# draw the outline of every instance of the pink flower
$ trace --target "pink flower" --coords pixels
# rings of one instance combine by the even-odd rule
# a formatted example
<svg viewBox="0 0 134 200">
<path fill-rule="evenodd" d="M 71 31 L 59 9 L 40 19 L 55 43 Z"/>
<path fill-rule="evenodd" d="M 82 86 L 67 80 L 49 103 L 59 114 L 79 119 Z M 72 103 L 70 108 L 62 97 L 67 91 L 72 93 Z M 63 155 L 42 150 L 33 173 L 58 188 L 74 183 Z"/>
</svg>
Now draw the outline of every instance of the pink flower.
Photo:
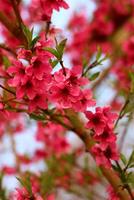
<svg viewBox="0 0 134 200">
<path fill-rule="evenodd" d="M 71 67 L 73 68 L 70 70 L 66 70 L 66 79 L 69 83 L 70 84 L 73 86 L 73 85 L 84 86 L 88 84 L 89 82 L 89 80 L 87 78 L 83 77 L 82 76 L 82 66 L 78 65 L 78 66 Z"/>
<path fill-rule="evenodd" d="M 82 112 L 86 111 L 88 107 L 91 107 L 96 105 L 96 103 L 94 99 L 92 99 L 92 93 L 90 89 L 86 89 L 82 91 L 81 95 L 81 99 L 73 105 L 73 108 L 77 111 L 81 111 Z"/>
<path fill-rule="evenodd" d="M 36 79 L 41 80 L 43 79 L 44 74 L 50 74 L 52 69 L 50 66 L 49 62 L 49 58 L 47 57 L 42 57 L 36 56 L 34 57 L 33 57 L 31 61 L 31 65 L 26 68 L 26 74 L 29 76 L 34 76 Z"/>
<path fill-rule="evenodd" d="M 55 195 L 53 194 L 51 194 L 47 196 L 47 200 L 55 200 Z"/>
<path fill-rule="evenodd" d="M 117 120 L 118 116 L 116 113 L 111 112 L 111 107 L 109 106 L 103 108 L 103 113 L 107 120 L 107 124 L 111 127 L 113 127 L 115 120 Z"/>
<path fill-rule="evenodd" d="M 96 144 L 92 147 L 92 151 L 95 157 L 96 161 L 98 165 L 102 165 L 108 168 L 112 167 L 111 166 L 111 160 L 117 161 L 119 158 L 119 156 L 117 152 L 115 143 L 111 143 L 109 144 L 104 146 L 100 144 Z"/>
<path fill-rule="evenodd" d="M 17 58 L 20 59 L 30 60 L 32 56 L 32 51 L 31 50 L 27 50 L 22 48 L 20 49 L 19 49 Z"/>
<path fill-rule="evenodd" d="M 32 112 L 39 108 L 43 109 L 47 109 L 47 99 L 46 94 L 36 94 L 36 96 L 32 99 L 29 101 L 29 112 Z"/>
<path fill-rule="evenodd" d="M 13 87 L 15 87 L 19 86 L 19 84 L 24 82 L 26 78 L 25 70 L 25 66 L 18 60 L 15 60 L 14 63 L 14 65 L 8 68 L 7 71 L 9 74 L 14 76 L 13 78 L 9 79 L 8 84 Z"/>
<path fill-rule="evenodd" d="M 132 57 L 133 59 L 134 55 L 134 36 L 130 37 L 130 39 L 126 40 L 123 45 L 123 49 L 124 51 L 127 55 L 128 56 L 131 58 Z"/>
<path fill-rule="evenodd" d="M 31 17 L 33 17 L 32 22 L 33 20 L 36 21 L 41 20 L 45 21 L 49 21 L 51 18 L 51 17 L 53 10 L 55 10 L 59 11 L 61 7 L 62 8 L 66 9 L 68 8 L 68 4 L 63 0 L 39 0 L 41 1 L 36 0 L 32 0 L 31 4 L 29 10 L 30 8 Z"/>
<path fill-rule="evenodd" d="M 17 188 L 16 191 L 15 195 L 13 196 L 15 196 L 15 200 L 30 200 L 30 196 L 27 190 L 23 187 L 24 188 L 19 189 L 21 188 Z"/>
<path fill-rule="evenodd" d="M 93 129 L 97 135 L 99 135 L 103 132 L 106 125 L 106 119 L 104 115 L 102 110 L 100 108 L 96 108 L 96 112 L 94 113 L 90 112 L 92 111 L 87 111 L 85 112 L 86 116 L 87 117 L 89 121 L 87 122 L 86 127 L 90 129 Z"/>
<path fill-rule="evenodd" d="M 104 144 L 102 145 L 107 145 L 109 143 L 114 143 L 116 140 L 116 136 L 112 129 L 111 129 L 107 126 L 106 126 L 101 134 L 97 135 L 96 133 L 94 136 L 94 138 L 96 141 L 101 143 L 101 145 Z"/>
<path fill-rule="evenodd" d="M 7 175 L 14 175 L 16 172 L 17 171 L 15 167 L 5 166 L 4 165 L 2 169 L 3 173 L 5 173 Z"/>
<path fill-rule="evenodd" d="M 109 196 L 107 200 L 120 200 L 120 199 L 116 193 L 115 192 L 111 185 L 109 185 L 107 189 L 107 191 Z"/>
<path fill-rule="evenodd" d="M 73 104 L 80 100 L 81 96 L 81 92 L 80 88 L 76 83 L 74 84 L 70 83 L 68 76 L 63 75 L 63 71 L 61 69 L 60 71 L 55 73 L 54 75 L 54 79 L 51 84 L 49 91 L 50 95 L 50 100 L 55 103 L 56 103 L 58 107 L 63 108 L 70 108 L 74 105 Z M 77 80 L 76 81 L 77 83 Z"/>
<path fill-rule="evenodd" d="M 19 85 L 20 86 L 15 89 L 17 89 L 16 94 L 17 98 L 20 99 L 24 97 L 26 94 L 30 100 L 31 99 L 32 99 L 36 96 L 37 92 L 36 90 L 35 92 L 35 87 L 32 79 L 30 78 L 32 77 L 26 76 L 25 81 L 24 83 L 23 81 L 23 83 Z"/>
</svg>

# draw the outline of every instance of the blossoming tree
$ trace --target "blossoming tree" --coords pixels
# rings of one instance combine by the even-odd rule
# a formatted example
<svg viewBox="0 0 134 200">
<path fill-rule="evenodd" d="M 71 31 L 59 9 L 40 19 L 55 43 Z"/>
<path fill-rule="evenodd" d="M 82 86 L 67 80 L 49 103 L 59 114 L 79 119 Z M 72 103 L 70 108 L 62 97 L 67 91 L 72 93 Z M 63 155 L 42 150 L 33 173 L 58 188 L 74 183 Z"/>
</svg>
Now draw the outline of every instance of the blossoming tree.
<svg viewBox="0 0 134 200">
<path fill-rule="evenodd" d="M 0 139 L 2 144 L 5 136 L 10 137 L 11 147 L 15 162 L 13 166 L 5 165 L 0 165 L 0 200 L 53 200 L 66 199 L 65 194 L 70 195 L 70 199 L 93 200 L 133 200 L 134 174 L 133 175 L 134 159 L 134 152 L 132 148 L 130 154 L 123 154 L 122 150 L 129 128 L 133 121 L 134 99 L 134 0 L 94 0 L 96 7 L 92 19 L 88 19 L 87 15 L 80 11 L 72 16 L 67 28 L 70 33 L 71 37 L 65 38 L 61 30 L 53 26 L 51 19 L 54 10 L 60 11 L 61 8 L 68 9 L 70 5 L 64 0 L 31 0 L 27 7 L 22 0 L 1 0 L 0 5 L 0 35 L 4 41 L 0 44 L 0 86 L 1 90 L 0 101 Z M 15 138 L 16 134 L 24 134 L 31 120 L 36 126 L 36 132 L 34 135 L 36 142 L 40 144 L 31 155 L 27 154 L 21 154 L 17 151 Z M 102 84 L 105 86 L 110 85 L 114 92 L 113 99 L 103 106 L 99 106 L 97 92 Z M 12 191 L 8 191 L 6 186 L 2 185 L 6 175 L 16 177 L 19 186 Z M 67 136 L 69 132 L 75 135 L 82 142 L 74 149 L 75 140 L 70 143 Z M 40 161 L 44 164 L 42 170 L 37 169 L 33 171 L 23 166 L 29 166 Z M 64 60 L 64 55 L 67 55 L 70 62 L 70 66 L 66 66 Z M 107 68 L 102 67 L 107 59 L 108 64 Z M 106 94 L 103 98 L 107 99 Z M 38 31 L 35 30 L 38 25 Z M 1 150 L 0 155 L 4 152 Z"/>
</svg>

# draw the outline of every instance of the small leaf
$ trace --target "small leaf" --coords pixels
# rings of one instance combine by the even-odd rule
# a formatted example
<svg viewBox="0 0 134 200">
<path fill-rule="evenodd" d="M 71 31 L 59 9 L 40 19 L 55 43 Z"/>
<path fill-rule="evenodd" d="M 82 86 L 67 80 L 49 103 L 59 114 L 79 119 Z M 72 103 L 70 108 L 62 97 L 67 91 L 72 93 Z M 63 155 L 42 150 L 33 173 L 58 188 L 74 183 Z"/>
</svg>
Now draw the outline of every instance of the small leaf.
<svg viewBox="0 0 134 200">
<path fill-rule="evenodd" d="M 121 160 L 125 166 L 127 164 L 127 160 L 125 156 L 122 154 L 120 156 Z"/>
<path fill-rule="evenodd" d="M 131 93 L 134 93 L 134 74 L 131 70 L 131 72 L 128 73 L 130 74 L 128 74 L 131 80 L 131 90 L 130 88 Z"/>
<path fill-rule="evenodd" d="M 50 63 L 53 68 L 57 65 L 59 61 L 57 59 L 55 60 L 50 60 Z"/>
<path fill-rule="evenodd" d="M 23 24 L 22 23 L 22 28 L 23 32 L 27 39 L 28 44 L 28 48 L 29 47 L 32 41 L 33 33 L 33 29 L 30 31 L 28 27 Z"/>
<path fill-rule="evenodd" d="M 40 37 L 38 36 L 37 36 L 31 41 L 30 48 L 31 50 L 35 45 L 37 41 L 38 41 Z"/>
<path fill-rule="evenodd" d="M 109 56 L 108 53 L 107 55 L 103 57 L 103 58 L 98 61 L 98 65 L 99 63 L 101 65 L 103 61 L 107 60 Z"/>
<path fill-rule="evenodd" d="M 3 63 L 5 67 L 6 70 L 11 64 L 11 63 L 7 56 L 3 56 Z"/>
<path fill-rule="evenodd" d="M 49 47 L 46 47 L 43 49 L 49 52 L 55 56 L 59 61 L 60 57 L 60 56 L 58 52 L 54 49 Z"/>
<path fill-rule="evenodd" d="M 98 77 L 100 73 L 101 72 L 97 72 L 95 73 L 89 77 L 89 80 L 92 81 L 96 79 L 97 77 L 98 79 Z"/>
<path fill-rule="evenodd" d="M 127 178 L 127 183 L 129 183 L 134 184 L 134 176 L 133 172 L 129 172 L 127 175 L 126 180 Z"/>
<path fill-rule="evenodd" d="M 29 117 L 35 120 L 40 121 L 45 120 L 45 116 L 37 115 L 36 115 L 32 113 L 33 114 L 28 115 L 31 116 Z"/>
<path fill-rule="evenodd" d="M 85 57 L 82 61 L 83 70 L 88 64 L 88 61 Z"/>
<path fill-rule="evenodd" d="M 99 47 L 97 47 L 97 52 L 96 59 L 98 62 L 101 57 L 102 53 L 102 51 L 100 47 Z"/>
<path fill-rule="evenodd" d="M 61 58 L 62 58 L 65 46 L 66 46 L 67 39 L 62 40 L 57 46 L 56 44 L 56 48 L 58 52 L 59 53 Z"/>
<path fill-rule="evenodd" d="M 133 150 L 130 157 L 128 162 L 128 166 L 134 162 L 134 150 Z"/>
<path fill-rule="evenodd" d="M 32 195 L 32 191 L 30 179 L 30 176 L 28 176 L 23 180 L 17 177 L 16 178 L 20 183 L 22 186 L 26 188 L 30 195 Z"/>
</svg>

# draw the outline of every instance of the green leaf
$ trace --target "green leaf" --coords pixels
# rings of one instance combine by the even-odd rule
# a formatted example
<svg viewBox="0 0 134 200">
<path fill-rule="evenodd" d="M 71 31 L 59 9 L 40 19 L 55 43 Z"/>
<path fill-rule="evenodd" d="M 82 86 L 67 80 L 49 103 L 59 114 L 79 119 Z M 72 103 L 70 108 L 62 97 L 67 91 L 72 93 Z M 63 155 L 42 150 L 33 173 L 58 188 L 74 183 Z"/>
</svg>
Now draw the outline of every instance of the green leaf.
<svg viewBox="0 0 134 200">
<path fill-rule="evenodd" d="M 85 58 L 83 58 L 82 63 L 83 69 L 88 65 L 89 61 Z"/>
<path fill-rule="evenodd" d="M 102 53 L 102 51 L 100 47 L 99 47 L 97 47 L 97 52 L 96 59 L 98 62 L 101 57 Z"/>
<path fill-rule="evenodd" d="M 50 63 L 53 68 L 57 65 L 59 61 L 57 59 L 55 60 L 50 60 Z"/>
<path fill-rule="evenodd" d="M 109 57 L 108 53 L 107 55 L 103 57 L 103 58 L 98 61 L 98 65 L 99 63 L 101 65 L 103 61 L 107 60 Z"/>
<path fill-rule="evenodd" d="M 131 70 L 131 72 L 128 73 L 130 74 L 128 74 L 131 80 L 131 90 L 130 88 L 131 93 L 134 93 L 134 74 Z"/>
<path fill-rule="evenodd" d="M 128 100 L 128 102 L 125 108 L 124 107 L 123 115 L 124 115 L 130 112 L 131 114 L 134 110 L 134 93 L 129 93 Z"/>
<path fill-rule="evenodd" d="M 30 45 L 32 41 L 33 33 L 33 28 L 30 32 L 30 29 L 26 26 L 23 24 L 22 23 L 22 28 L 23 32 L 27 39 L 28 45 L 29 48 L 30 46 Z"/>
<path fill-rule="evenodd" d="M 16 178 L 20 183 L 22 186 L 26 188 L 30 195 L 32 195 L 32 190 L 31 185 L 30 176 L 26 176 L 28 177 L 25 177 L 25 179 L 21 179 L 17 177 Z"/>
<path fill-rule="evenodd" d="M 120 156 L 121 160 L 125 166 L 127 164 L 127 160 L 125 156 L 122 154 Z"/>
<path fill-rule="evenodd" d="M 97 72 L 93 74 L 89 77 L 90 82 L 91 81 L 92 81 L 96 79 L 97 77 L 98 79 L 98 77 L 100 73 L 101 72 Z"/>
<path fill-rule="evenodd" d="M 7 56 L 3 56 L 3 63 L 5 67 L 6 70 L 11 64 L 11 63 Z"/>
<path fill-rule="evenodd" d="M 134 186 L 134 173 L 133 172 L 129 172 L 127 175 L 126 180 L 127 178 L 127 183 L 131 184 L 130 183 Z"/>
<path fill-rule="evenodd" d="M 40 121 L 45 120 L 45 116 L 40 115 L 36 115 L 32 113 L 28 116 L 31 116 L 29 117 L 35 120 Z"/>
<path fill-rule="evenodd" d="M 38 40 L 39 40 L 40 36 L 36 36 L 31 42 L 30 47 L 31 50 L 35 45 Z"/>
<path fill-rule="evenodd" d="M 60 58 L 60 56 L 58 52 L 54 49 L 49 47 L 45 47 L 44 50 L 49 52 L 53 55 L 59 60 Z"/>
<path fill-rule="evenodd" d="M 134 162 L 134 150 L 133 150 L 130 157 L 128 162 L 128 166 Z"/>
<path fill-rule="evenodd" d="M 60 58 L 62 58 L 64 50 L 66 45 L 67 39 L 62 40 L 58 45 L 57 43 L 56 48 L 60 56 Z"/>
</svg>

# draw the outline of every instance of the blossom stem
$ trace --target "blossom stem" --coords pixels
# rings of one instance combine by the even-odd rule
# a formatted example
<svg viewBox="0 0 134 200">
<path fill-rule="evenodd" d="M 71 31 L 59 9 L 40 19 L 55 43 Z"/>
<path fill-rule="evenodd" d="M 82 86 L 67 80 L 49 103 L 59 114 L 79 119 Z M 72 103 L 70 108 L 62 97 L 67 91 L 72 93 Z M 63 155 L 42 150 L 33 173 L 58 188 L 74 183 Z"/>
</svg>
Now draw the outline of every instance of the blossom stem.
<svg viewBox="0 0 134 200">
<path fill-rule="evenodd" d="M 95 82 L 92 87 L 92 90 L 96 90 L 97 88 L 108 75 L 111 69 L 111 67 L 107 68 L 106 70 L 103 70 L 105 71 L 101 73 L 103 74 L 101 74 L 99 79 L 95 81 Z"/>
<path fill-rule="evenodd" d="M 19 35 L 17 31 L 16 32 L 16 27 L 15 23 L 11 23 L 7 17 L 3 12 L 0 12 L 0 21 L 12 34 L 16 37 L 20 36 Z"/>
<path fill-rule="evenodd" d="M 12 91 L 6 88 L 2 85 L 0 83 L 0 87 L 10 93 L 14 95 L 16 95 L 15 92 Z"/>
<path fill-rule="evenodd" d="M 20 29 L 23 22 L 22 19 L 20 15 L 20 13 L 18 9 L 18 6 L 16 0 L 10 0 L 15 13 L 17 19 L 20 27 Z"/>
<path fill-rule="evenodd" d="M 125 188 L 128 192 L 131 198 L 131 200 L 134 200 L 134 197 L 130 187 L 129 184 L 125 183 L 123 184 L 123 188 Z M 121 167 L 119 163 L 119 162 L 116 161 L 116 164 L 119 170 L 121 176 L 123 172 L 124 174 L 125 172 Z M 125 179 L 125 181 L 126 181 L 126 180 Z"/>
<path fill-rule="evenodd" d="M 95 61 L 89 65 L 85 71 L 86 72 L 83 72 L 82 76 L 85 76 L 89 70 L 99 65 L 98 61 L 97 60 Z"/>
<path fill-rule="evenodd" d="M 4 44 L 0 44 L 0 48 L 1 48 L 11 53 L 16 57 L 17 57 L 17 55 L 14 50 L 13 52 L 13 49 L 11 49 Z"/>
<path fill-rule="evenodd" d="M 120 119 L 122 119 L 125 114 L 124 111 L 127 106 L 129 102 L 129 99 L 127 97 L 127 101 L 126 99 L 125 103 L 122 108 L 119 114 L 119 116 L 117 120 L 116 121 L 114 128 L 116 128 Z"/>
<path fill-rule="evenodd" d="M 124 141 L 128 131 L 131 120 L 132 120 L 131 115 L 129 116 L 131 117 L 129 117 L 124 129 L 123 133 L 122 133 L 119 145 L 119 150 L 121 153 L 121 151 L 123 147 Z"/>
<path fill-rule="evenodd" d="M 18 6 L 19 5 L 16 0 L 10 0 L 14 11 L 16 16 L 17 22 L 18 20 L 19 30 L 21 34 L 21 37 L 26 47 L 28 46 L 28 42 L 26 37 L 24 33 L 23 34 L 23 30 L 22 25 L 24 24 L 22 19 L 20 13 Z"/>
<path fill-rule="evenodd" d="M 61 65 L 63 72 L 63 73 L 66 77 L 66 73 L 64 65 L 62 60 L 61 59 L 60 64 Z"/>
<path fill-rule="evenodd" d="M 46 24 L 46 32 L 45 30 L 46 41 L 48 38 L 47 39 L 48 35 L 50 29 L 51 21 L 48 21 Z"/>
</svg>

